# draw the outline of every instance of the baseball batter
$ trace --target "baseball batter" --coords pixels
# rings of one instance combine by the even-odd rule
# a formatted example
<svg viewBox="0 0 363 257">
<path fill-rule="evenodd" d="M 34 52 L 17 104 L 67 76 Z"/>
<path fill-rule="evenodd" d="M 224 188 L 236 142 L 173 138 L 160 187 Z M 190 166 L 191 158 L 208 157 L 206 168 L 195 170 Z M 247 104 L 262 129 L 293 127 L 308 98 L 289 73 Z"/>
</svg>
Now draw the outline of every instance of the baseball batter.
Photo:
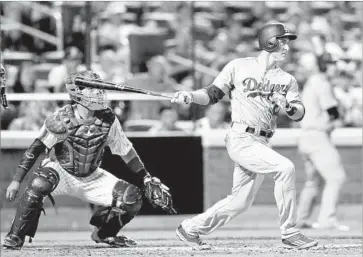
<svg viewBox="0 0 363 257">
<path fill-rule="evenodd" d="M 188 104 L 193 103 L 201 105 L 215 104 L 226 94 L 230 95 L 232 111 L 232 125 L 226 137 L 226 146 L 230 157 L 235 163 L 233 178 L 233 186 L 231 194 L 211 207 L 207 211 L 192 218 L 183 221 L 176 231 L 178 237 L 186 243 L 196 249 L 204 250 L 212 248 L 200 239 L 200 235 L 205 235 L 224 225 L 237 215 L 245 211 L 250 207 L 261 184 L 266 174 L 274 174 L 275 187 L 274 193 L 279 213 L 282 242 L 285 247 L 301 249 L 316 246 L 318 242 L 303 235 L 296 226 L 297 215 L 296 209 L 295 171 L 293 162 L 271 149 L 269 139 L 273 136 L 276 126 L 276 117 L 280 109 L 284 110 L 293 121 L 299 121 L 303 119 L 305 111 L 299 97 L 298 86 L 294 77 L 279 68 L 278 63 L 286 59 L 289 51 L 289 40 L 294 40 L 298 37 L 289 31 L 284 24 L 278 23 L 266 24 L 259 32 L 258 39 L 261 50 L 257 58 L 242 58 L 234 59 L 226 65 L 211 85 L 203 89 L 190 92 L 186 91 L 177 92 L 171 102 Z"/>
<path fill-rule="evenodd" d="M 299 142 L 299 150 L 305 163 L 306 182 L 300 196 L 298 210 L 299 226 L 302 228 L 327 228 L 341 230 L 348 230 L 349 227 L 339 224 L 336 215 L 340 191 L 346 179 L 346 175 L 342 163 L 340 156 L 331 139 L 331 133 L 340 117 L 338 106 L 338 102 L 333 93 L 333 89 L 328 77 L 329 73 L 335 72 L 335 65 L 329 59 L 319 62 L 313 54 L 306 56 L 311 75 L 305 85 L 302 95 L 302 99 L 306 108 L 306 114 L 304 119 L 301 123 L 302 131 Z M 311 223 L 310 219 L 318 197 L 322 191 L 322 196 L 319 216 L 316 223 Z"/>
<path fill-rule="evenodd" d="M 14 200 L 19 189 L 19 185 L 28 171 L 30 170 L 41 153 L 48 151 L 47 157 L 41 162 L 40 167 L 33 172 L 25 191 L 22 195 L 10 230 L 4 240 L 3 246 L 8 249 L 19 249 L 24 245 L 25 236 L 34 237 L 37 228 L 45 197 L 51 195 L 68 195 L 76 197 L 87 202 L 102 206 L 92 216 L 90 223 L 94 228 L 91 238 L 98 243 L 104 243 L 118 247 L 133 246 L 136 242 L 123 236 L 117 236 L 120 229 L 133 219 L 142 206 L 143 191 L 147 199 L 153 204 L 166 209 L 171 206 L 171 197 L 167 188 L 159 180 L 148 173 L 132 144 L 125 135 L 119 122 L 110 108 L 106 104 L 106 93 L 102 90 L 85 88 L 74 85 L 72 76 L 67 79 L 66 88 L 75 104 L 64 106 L 47 118 L 38 137 L 27 150 L 24 154 L 12 181 L 7 190 L 6 196 L 10 201 Z M 99 167 L 105 146 L 110 147 L 112 153 L 121 156 L 128 165 L 140 178 L 140 184 L 144 185 L 143 190 L 118 178 Z M 75 75 L 90 79 L 100 79 L 98 75 L 90 71 L 86 71 Z"/>
</svg>

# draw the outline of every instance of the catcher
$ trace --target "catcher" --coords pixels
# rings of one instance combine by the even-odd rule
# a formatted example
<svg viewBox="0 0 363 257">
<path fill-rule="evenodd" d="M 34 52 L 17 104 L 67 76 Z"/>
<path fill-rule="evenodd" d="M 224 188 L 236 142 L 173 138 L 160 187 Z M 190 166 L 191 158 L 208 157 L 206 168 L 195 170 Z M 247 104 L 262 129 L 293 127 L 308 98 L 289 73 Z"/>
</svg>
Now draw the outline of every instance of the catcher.
<svg viewBox="0 0 363 257">
<path fill-rule="evenodd" d="M 135 217 L 141 208 L 143 196 L 147 198 L 154 207 L 158 206 L 171 213 L 175 213 L 172 202 L 172 198 L 167 187 L 161 183 L 159 179 L 150 175 L 147 171 L 132 144 L 125 135 L 119 122 L 112 110 L 106 106 L 106 93 L 102 90 L 75 86 L 72 79 L 76 76 L 91 79 L 100 79 L 99 75 L 90 71 L 72 75 L 67 79 L 66 88 L 74 104 L 64 106 L 47 118 L 38 136 L 24 154 L 11 183 L 7 189 L 6 196 L 8 200 L 13 201 L 19 189 L 19 185 L 27 173 L 32 167 L 41 153 L 46 152 L 46 157 L 42 160 L 39 168 L 34 171 L 21 198 L 10 230 L 4 240 L 3 246 L 8 249 L 19 249 L 23 246 L 26 236 L 33 238 L 36 232 L 45 197 L 49 196 L 64 195 L 74 196 L 87 202 L 102 206 L 92 216 L 89 223 L 95 227 L 90 238 L 97 243 L 104 243 L 118 247 L 125 247 L 137 245 L 135 241 L 124 236 L 117 236 L 118 232 Z M 118 179 L 114 175 L 99 167 L 106 146 L 110 147 L 111 153 L 121 156 L 131 170 L 136 173 L 144 188 L 139 188 L 123 180 Z"/>
</svg>

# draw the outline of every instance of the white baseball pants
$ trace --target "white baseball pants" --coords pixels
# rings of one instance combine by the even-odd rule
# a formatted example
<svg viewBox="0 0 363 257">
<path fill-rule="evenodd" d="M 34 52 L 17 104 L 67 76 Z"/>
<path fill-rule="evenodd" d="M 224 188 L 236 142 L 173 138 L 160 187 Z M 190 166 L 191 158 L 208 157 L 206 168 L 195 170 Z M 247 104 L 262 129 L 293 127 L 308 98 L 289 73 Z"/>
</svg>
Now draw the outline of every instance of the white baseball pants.
<svg viewBox="0 0 363 257">
<path fill-rule="evenodd" d="M 330 135 L 324 131 L 312 130 L 303 130 L 299 142 L 299 149 L 305 164 L 306 182 L 300 195 L 298 213 L 300 222 L 309 222 L 314 208 L 317 204 L 317 198 L 322 194 L 320 211 L 317 222 L 324 226 L 328 226 L 337 221 L 337 208 L 341 189 L 346 179 L 346 174 L 338 151 L 331 140 Z"/>
<path fill-rule="evenodd" d="M 103 206 L 111 206 L 113 198 L 112 191 L 115 185 L 119 179 L 110 173 L 100 168 L 93 172 L 90 176 L 84 177 L 76 177 L 70 174 L 65 170 L 61 167 L 59 163 L 48 160 L 43 160 L 43 167 L 48 167 L 52 168 L 58 172 L 60 179 L 59 183 L 55 190 L 50 194 L 53 196 L 61 195 L 65 195 L 72 196 L 92 204 Z"/>
<path fill-rule="evenodd" d="M 225 224 L 238 214 L 245 212 L 251 206 L 256 194 L 262 183 L 265 174 L 275 174 L 274 178 L 275 182 L 274 193 L 280 217 L 280 227 L 282 238 L 286 238 L 301 231 L 295 227 L 297 218 L 296 205 L 295 172 L 293 163 L 285 157 L 271 149 L 271 146 L 265 138 L 256 136 L 246 132 L 241 132 L 232 127 L 226 138 L 226 146 L 230 157 L 236 163 L 233 176 L 233 186 L 231 194 L 224 199 L 218 202 L 203 213 L 196 216 L 189 220 L 185 220 L 182 224 L 184 228 L 188 233 L 195 234 L 208 234 Z"/>
</svg>

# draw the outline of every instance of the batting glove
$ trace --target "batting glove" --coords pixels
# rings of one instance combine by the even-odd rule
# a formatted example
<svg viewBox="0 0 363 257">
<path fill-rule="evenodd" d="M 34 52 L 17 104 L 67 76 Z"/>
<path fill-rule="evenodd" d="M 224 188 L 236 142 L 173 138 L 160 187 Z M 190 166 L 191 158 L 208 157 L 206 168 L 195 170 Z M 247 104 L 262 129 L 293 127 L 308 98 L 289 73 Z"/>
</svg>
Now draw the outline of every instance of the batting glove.
<svg viewBox="0 0 363 257">
<path fill-rule="evenodd" d="M 193 97 L 192 92 L 185 91 L 181 91 L 176 93 L 175 93 L 174 97 L 171 100 L 172 103 L 185 104 L 189 104 L 193 102 Z"/>
<path fill-rule="evenodd" d="M 282 95 L 278 93 L 274 93 L 270 98 L 270 101 L 274 104 L 275 104 L 281 108 L 281 109 L 285 109 L 286 110 L 289 106 L 289 105 L 285 97 L 285 96 Z"/>
</svg>

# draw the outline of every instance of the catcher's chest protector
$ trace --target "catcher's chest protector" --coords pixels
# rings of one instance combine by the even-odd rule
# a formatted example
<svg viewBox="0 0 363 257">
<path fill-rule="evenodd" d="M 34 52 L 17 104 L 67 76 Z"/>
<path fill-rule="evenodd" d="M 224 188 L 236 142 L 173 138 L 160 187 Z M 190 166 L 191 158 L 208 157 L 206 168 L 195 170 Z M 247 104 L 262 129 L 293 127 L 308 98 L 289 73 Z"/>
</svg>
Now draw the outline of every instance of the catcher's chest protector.
<svg viewBox="0 0 363 257">
<path fill-rule="evenodd" d="M 61 109 L 56 117 L 53 117 L 53 120 L 64 121 L 62 122 L 66 127 L 66 131 L 63 136 L 64 136 L 65 140 L 55 145 L 50 154 L 51 159 L 59 162 L 64 169 L 71 174 L 78 177 L 84 177 L 89 175 L 95 171 L 101 162 L 107 137 L 111 126 L 114 121 L 115 117 L 112 111 L 108 109 L 95 112 L 95 116 L 93 120 L 87 123 L 77 120 L 71 105 L 68 105 Z"/>
</svg>

